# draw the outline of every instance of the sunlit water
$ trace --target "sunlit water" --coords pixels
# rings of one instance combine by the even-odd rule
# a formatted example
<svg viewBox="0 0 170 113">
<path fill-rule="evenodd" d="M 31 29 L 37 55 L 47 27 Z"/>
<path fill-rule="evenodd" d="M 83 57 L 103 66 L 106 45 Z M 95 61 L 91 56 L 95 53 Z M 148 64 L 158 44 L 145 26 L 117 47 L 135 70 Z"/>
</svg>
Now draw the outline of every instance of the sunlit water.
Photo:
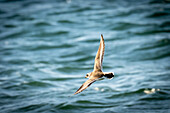
<svg viewBox="0 0 170 113">
<path fill-rule="evenodd" d="M 170 5 L 169 0 L 138 0 L 138 2 L 135 0 L 66 0 L 68 1 L 46 0 L 1 0 L 0 5 L 0 113 L 20 113 L 27 112 L 31 113 L 35 112 L 78 113 L 82 112 L 87 113 L 135 113 L 166 113 L 170 112 L 170 26 Z M 105 43 L 106 47 L 103 65 L 104 72 L 115 72 L 115 78 L 111 80 L 107 80 L 97 81 L 79 95 L 71 96 L 87 79 L 84 78 L 87 73 L 93 70 L 94 59 L 99 45 L 100 38 L 100 34 L 104 34 Z"/>
</svg>

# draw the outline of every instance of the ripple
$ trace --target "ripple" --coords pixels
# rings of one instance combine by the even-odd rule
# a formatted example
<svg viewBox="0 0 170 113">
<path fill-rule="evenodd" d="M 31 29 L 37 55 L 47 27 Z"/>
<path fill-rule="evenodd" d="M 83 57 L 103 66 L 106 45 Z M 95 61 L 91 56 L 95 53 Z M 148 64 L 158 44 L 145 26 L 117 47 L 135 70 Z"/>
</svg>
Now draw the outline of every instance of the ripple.
<svg viewBox="0 0 170 113">
<path fill-rule="evenodd" d="M 167 21 L 162 23 L 161 24 L 160 26 L 159 24 L 160 28 L 170 27 L 170 21 Z"/>
<path fill-rule="evenodd" d="M 29 82 L 24 82 L 23 85 L 34 87 L 46 87 L 53 86 L 49 83 L 48 83 L 40 81 L 31 81 Z"/>
<path fill-rule="evenodd" d="M 161 17 L 169 16 L 170 14 L 170 13 L 166 12 L 157 12 L 153 13 L 146 17 L 152 18 L 155 17 L 160 17 L 163 18 Z"/>
<path fill-rule="evenodd" d="M 165 39 L 157 40 L 159 41 L 148 43 L 150 44 L 142 45 L 145 47 L 141 47 L 138 49 L 135 50 L 145 50 L 158 48 L 162 47 L 166 47 L 167 45 L 167 48 L 170 44 L 170 39 L 168 38 L 163 38 Z"/>
<path fill-rule="evenodd" d="M 41 80 L 54 81 L 65 81 L 69 80 L 80 79 L 80 78 L 75 77 L 77 78 L 75 78 L 68 77 L 64 78 L 46 78 Z"/>
<path fill-rule="evenodd" d="M 23 30 L 19 30 L 11 32 L 6 32 L 2 34 L 1 33 L 0 40 L 5 40 L 10 38 L 14 39 L 12 38 L 17 38 L 21 36 L 22 35 L 26 34 L 27 32 Z"/>
<path fill-rule="evenodd" d="M 12 24 L 8 24 L 4 25 L 4 27 L 9 28 L 13 28 L 18 27 L 16 25 Z"/>
<path fill-rule="evenodd" d="M 73 109 L 78 109 L 82 108 L 80 109 L 87 108 L 95 108 L 99 109 L 104 108 L 109 108 L 114 106 L 112 105 L 90 105 L 92 104 L 88 105 L 76 105 L 72 104 L 74 105 L 68 104 L 67 105 L 61 106 L 60 109 L 70 109 L 68 110 Z"/>
<path fill-rule="evenodd" d="M 28 47 L 22 48 L 25 50 L 34 51 L 45 50 L 43 51 L 47 50 L 61 48 L 59 49 L 66 48 L 70 48 L 74 47 L 74 45 L 68 44 L 64 44 L 62 45 L 42 45 L 30 47 Z"/>
<path fill-rule="evenodd" d="M 149 50 L 148 51 L 144 53 L 145 50 L 141 50 L 143 51 L 141 55 L 143 54 L 147 54 L 147 56 L 144 56 L 139 59 L 144 60 L 156 60 L 160 59 L 167 58 L 170 56 L 170 53 L 167 47 L 165 47 L 161 49 L 160 48 L 156 49 L 154 47 L 154 51 L 153 49 Z"/>
<path fill-rule="evenodd" d="M 80 101 L 76 101 L 76 103 L 81 104 L 99 104 L 99 105 L 103 104 L 104 106 L 104 103 L 91 101 L 85 100 L 78 100 Z"/>
<path fill-rule="evenodd" d="M 169 29 L 163 29 L 165 30 L 159 29 L 155 30 L 148 30 L 140 32 L 132 32 L 132 34 L 138 35 L 142 36 L 143 35 L 155 34 L 162 33 L 169 33 L 170 31 Z"/>
<path fill-rule="evenodd" d="M 68 20 L 60 20 L 57 22 L 62 23 L 75 23 L 75 22 Z"/>
<path fill-rule="evenodd" d="M 158 101 L 170 99 L 170 97 L 156 96 L 158 97 L 149 97 L 141 98 L 140 101 L 149 101 L 147 100 L 152 101 L 153 100 Z"/>
<path fill-rule="evenodd" d="M 140 27 L 141 26 L 146 26 L 142 24 L 131 23 L 125 22 L 120 22 L 114 25 L 115 27 L 110 30 L 124 30 L 132 28 Z"/>
<path fill-rule="evenodd" d="M 29 105 L 24 105 L 21 107 L 15 110 L 16 112 L 19 111 L 26 111 L 24 110 L 29 111 L 35 111 L 33 110 L 38 111 L 39 111 L 39 109 L 43 108 L 44 105 L 45 107 L 45 104 L 33 104 Z M 38 109 L 37 109 L 37 108 L 38 108 Z"/>
<path fill-rule="evenodd" d="M 31 63 L 30 60 L 26 59 L 12 59 L 7 61 L 10 62 L 8 63 L 19 65 L 30 64 Z"/>
<path fill-rule="evenodd" d="M 107 99 L 120 98 L 133 95 L 136 94 L 142 94 L 145 89 L 141 88 L 143 89 L 134 90 L 136 91 L 124 92 L 119 94 L 115 94 L 109 97 L 107 97 Z"/>
<path fill-rule="evenodd" d="M 66 73 L 69 73 L 82 71 L 88 69 L 90 68 L 88 67 L 86 67 L 82 68 L 84 67 L 74 66 L 63 66 L 65 67 L 61 67 L 57 68 L 58 71 Z"/>
<path fill-rule="evenodd" d="M 37 22 L 33 25 L 38 26 L 50 26 L 50 24 L 46 22 Z"/>
<path fill-rule="evenodd" d="M 63 14 L 76 13 L 90 10 L 92 9 L 89 7 L 84 7 L 86 8 L 81 8 L 73 10 L 68 11 L 64 11 L 58 12 L 49 13 L 49 15 L 58 15 Z"/>
<path fill-rule="evenodd" d="M 59 35 L 64 35 L 70 33 L 67 31 L 58 31 L 54 32 L 44 32 L 37 34 L 37 33 L 31 36 L 36 37 L 53 37 Z"/>
</svg>

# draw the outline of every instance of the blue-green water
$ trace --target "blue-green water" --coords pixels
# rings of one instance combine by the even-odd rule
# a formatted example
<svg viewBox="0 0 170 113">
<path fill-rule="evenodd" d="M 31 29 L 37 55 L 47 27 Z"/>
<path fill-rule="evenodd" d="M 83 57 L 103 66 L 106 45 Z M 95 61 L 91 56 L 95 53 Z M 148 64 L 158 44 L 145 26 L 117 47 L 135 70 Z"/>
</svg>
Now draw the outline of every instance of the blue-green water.
<svg viewBox="0 0 170 113">
<path fill-rule="evenodd" d="M 59 0 L 61 1 L 53 0 L 1 0 L 0 5 L 0 113 L 36 113 L 40 112 L 47 113 L 53 112 L 58 113 L 118 113 L 170 113 L 170 2 L 167 0 L 89 0 Z M 106 49 L 103 64 L 103 70 L 106 72 L 114 72 L 116 76 L 111 80 L 97 81 L 80 94 L 70 97 L 87 79 L 84 78 L 87 73 L 93 70 L 94 59 L 99 45 L 100 38 L 100 34 L 104 34 Z"/>
</svg>

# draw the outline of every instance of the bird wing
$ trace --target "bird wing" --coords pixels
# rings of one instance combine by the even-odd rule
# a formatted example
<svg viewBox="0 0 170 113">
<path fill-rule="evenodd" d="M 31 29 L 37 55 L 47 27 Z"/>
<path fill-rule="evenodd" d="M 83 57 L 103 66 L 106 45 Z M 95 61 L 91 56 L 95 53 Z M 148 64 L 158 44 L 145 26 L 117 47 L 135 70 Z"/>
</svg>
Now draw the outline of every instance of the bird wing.
<svg viewBox="0 0 170 113">
<path fill-rule="evenodd" d="M 105 46 L 103 36 L 101 33 L 101 38 L 99 47 L 95 58 L 94 71 L 96 70 L 100 70 L 101 72 L 102 68 L 102 64 L 104 55 Z"/>
<path fill-rule="evenodd" d="M 87 88 L 94 82 L 97 80 L 95 79 L 89 79 L 84 83 L 83 84 L 74 94 L 74 95 L 79 93 L 86 89 Z"/>
</svg>

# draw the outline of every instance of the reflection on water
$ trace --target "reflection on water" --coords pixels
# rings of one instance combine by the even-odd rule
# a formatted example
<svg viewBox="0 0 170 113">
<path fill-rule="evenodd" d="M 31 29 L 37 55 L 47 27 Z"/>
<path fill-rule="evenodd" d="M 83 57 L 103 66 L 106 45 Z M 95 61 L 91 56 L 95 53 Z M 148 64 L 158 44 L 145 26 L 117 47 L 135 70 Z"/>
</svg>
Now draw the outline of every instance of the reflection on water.
<svg viewBox="0 0 170 113">
<path fill-rule="evenodd" d="M 0 3 L 0 88 L 0 112 L 4 113 L 13 112 L 63 112 L 71 112 L 75 113 L 80 111 L 85 112 L 114 112 L 119 113 L 123 112 L 130 113 L 134 112 L 138 113 L 145 112 L 149 113 L 162 112 L 166 112 L 170 111 L 169 102 L 170 104 L 170 76 L 170 67 L 169 63 L 170 59 L 170 19 L 170 5 L 168 0 L 153 0 L 135 1 L 115 0 L 85 1 L 81 0 L 77 1 L 71 0 L 49 0 L 27 0 L 17 1 L 1 0 Z M 104 35 L 106 47 L 103 65 L 104 72 L 115 72 L 115 78 L 111 80 L 105 80 L 96 82 L 83 92 L 78 95 L 68 97 L 73 94 L 86 79 L 84 77 L 87 73 L 92 71 L 94 62 L 94 58 L 100 41 L 100 34 Z"/>
</svg>

